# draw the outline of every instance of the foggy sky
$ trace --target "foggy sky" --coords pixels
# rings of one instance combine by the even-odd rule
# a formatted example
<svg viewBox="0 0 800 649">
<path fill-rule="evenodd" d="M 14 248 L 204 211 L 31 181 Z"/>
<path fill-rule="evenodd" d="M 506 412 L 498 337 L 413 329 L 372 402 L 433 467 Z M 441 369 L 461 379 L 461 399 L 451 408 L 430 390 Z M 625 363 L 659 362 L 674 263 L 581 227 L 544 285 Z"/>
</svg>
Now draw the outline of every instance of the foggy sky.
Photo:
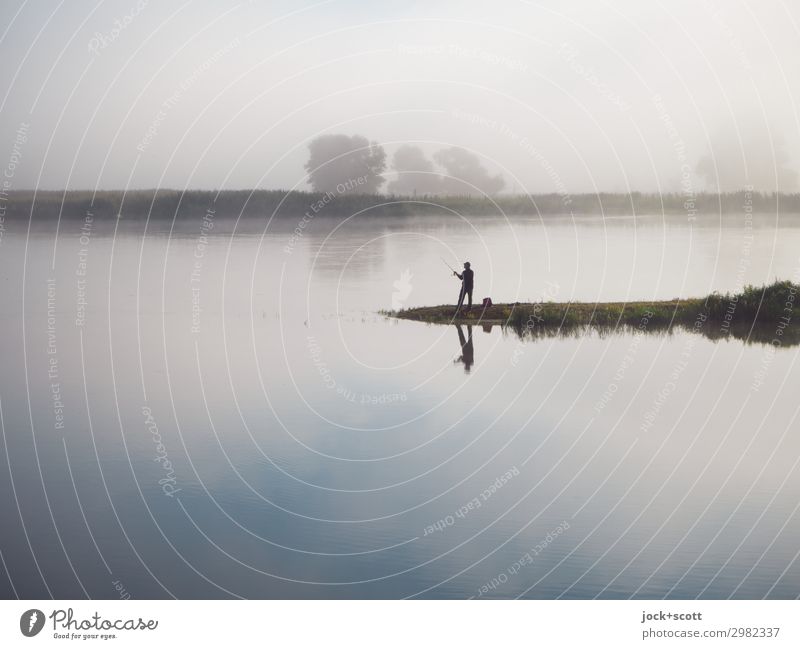
<svg viewBox="0 0 800 649">
<path fill-rule="evenodd" d="M 308 188 L 304 165 L 309 141 L 321 133 L 360 134 L 383 145 L 390 159 L 401 145 L 419 146 L 430 159 L 439 150 L 458 147 L 475 154 L 491 176 L 502 175 L 506 191 L 577 193 L 599 191 L 680 191 L 682 182 L 696 191 L 753 184 L 758 189 L 796 190 L 800 161 L 800 56 L 800 7 L 787 1 L 573 2 L 353 2 L 211 2 L 161 3 L 131 0 L 86 3 L 6 0 L 0 4 L 0 89 L 0 159 L 9 188 Z"/>
</svg>

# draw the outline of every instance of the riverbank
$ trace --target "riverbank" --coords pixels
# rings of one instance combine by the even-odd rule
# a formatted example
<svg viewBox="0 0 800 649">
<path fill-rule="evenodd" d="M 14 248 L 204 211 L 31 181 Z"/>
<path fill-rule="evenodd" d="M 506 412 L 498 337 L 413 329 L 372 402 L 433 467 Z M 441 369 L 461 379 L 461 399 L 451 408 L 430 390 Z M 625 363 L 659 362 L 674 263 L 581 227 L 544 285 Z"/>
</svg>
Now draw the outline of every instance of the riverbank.
<svg viewBox="0 0 800 649">
<path fill-rule="evenodd" d="M 49 190 L 17 190 L 0 194 L 0 215 L 9 219 L 32 219 L 37 222 L 61 219 L 82 219 L 90 212 L 96 220 L 160 220 L 193 221 L 210 209 L 220 216 L 245 217 L 301 217 L 307 214 L 318 216 L 347 217 L 357 214 L 362 218 L 393 216 L 466 216 L 527 217 L 536 218 L 555 215 L 579 217 L 583 215 L 626 216 L 649 214 L 679 214 L 691 219 L 705 217 L 740 216 L 746 208 L 756 213 L 800 213 L 800 194 L 781 194 L 756 192 L 698 193 L 689 205 L 681 193 L 608 193 L 564 195 L 558 194 L 500 194 L 492 196 L 358 194 L 354 193 L 331 194 L 293 190 L 196 190 L 148 189 L 127 191 Z"/>
<path fill-rule="evenodd" d="M 667 330 L 676 327 L 692 330 L 712 338 L 732 337 L 767 342 L 794 344 L 800 343 L 800 297 L 800 286 L 787 281 L 777 281 L 771 285 L 759 287 L 748 286 L 738 293 L 714 293 L 702 298 L 677 299 L 662 301 L 604 302 L 593 303 L 569 302 L 512 303 L 496 304 L 485 309 L 475 305 L 470 312 L 456 314 L 454 305 L 420 307 L 384 313 L 395 318 L 437 324 L 476 325 L 509 327 L 522 336 L 538 337 L 574 333 L 589 326 L 605 333 L 620 328 L 650 332 Z"/>
</svg>

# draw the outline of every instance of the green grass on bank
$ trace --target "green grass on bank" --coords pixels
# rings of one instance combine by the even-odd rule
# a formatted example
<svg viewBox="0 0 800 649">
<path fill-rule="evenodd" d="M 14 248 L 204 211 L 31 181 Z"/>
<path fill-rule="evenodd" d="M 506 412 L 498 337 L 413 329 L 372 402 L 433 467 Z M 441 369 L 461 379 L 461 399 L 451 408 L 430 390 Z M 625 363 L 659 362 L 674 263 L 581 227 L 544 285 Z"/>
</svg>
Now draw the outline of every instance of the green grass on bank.
<svg viewBox="0 0 800 649">
<path fill-rule="evenodd" d="M 676 299 L 664 301 L 610 302 L 605 303 L 555 302 L 498 304 L 486 309 L 475 307 L 468 313 L 463 312 L 456 316 L 454 305 L 414 308 L 385 314 L 397 318 L 439 324 L 498 325 L 511 328 L 520 335 L 533 337 L 574 332 L 579 328 L 592 327 L 604 331 L 621 328 L 646 332 L 661 331 L 676 326 L 696 331 L 712 338 L 719 338 L 731 334 L 738 338 L 753 338 L 766 341 L 793 342 L 800 337 L 800 313 L 796 313 L 796 303 L 800 306 L 800 286 L 789 281 L 777 281 L 770 285 L 759 287 L 747 286 L 739 293 L 713 293 L 704 298 Z"/>
</svg>

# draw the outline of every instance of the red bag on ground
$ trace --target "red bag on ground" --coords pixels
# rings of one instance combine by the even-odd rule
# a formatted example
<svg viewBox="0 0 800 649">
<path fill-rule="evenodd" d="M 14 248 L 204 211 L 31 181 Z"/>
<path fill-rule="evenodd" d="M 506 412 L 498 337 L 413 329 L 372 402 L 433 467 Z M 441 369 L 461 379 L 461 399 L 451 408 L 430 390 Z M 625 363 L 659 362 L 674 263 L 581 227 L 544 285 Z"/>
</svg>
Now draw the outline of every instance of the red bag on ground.
<svg viewBox="0 0 800 649">
<path fill-rule="evenodd" d="M 482 305 L 484 308 L 491 307 L 492 305 L 492 301 L 490 297 L 484 297 L 482 301 Z"/>
</svg>

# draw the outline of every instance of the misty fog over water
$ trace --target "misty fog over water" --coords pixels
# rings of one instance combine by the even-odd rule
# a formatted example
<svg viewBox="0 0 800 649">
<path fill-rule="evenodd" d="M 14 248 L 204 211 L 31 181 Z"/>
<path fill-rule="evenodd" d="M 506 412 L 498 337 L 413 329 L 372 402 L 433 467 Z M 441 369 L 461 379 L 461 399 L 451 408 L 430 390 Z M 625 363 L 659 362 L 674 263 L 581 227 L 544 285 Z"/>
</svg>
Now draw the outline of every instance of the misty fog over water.
<svg viewBox="0 0 800 649">
<path fill-rule="evenodd" d="M 662 5 L 637 2 L 503 3 L 489 6 L 481 2 L 394 3 L 322 2 L 217 3 L 204 0 L 170 8 L 154 2 L 105 2 L 89 7 L 40 1 L 2 3 L 2 42 L 0 152 L 17 154 L 10 189 L 235 188 L 308 188 L 305 170 L 309 141 L 322 134 L 361 135 L 385 148 L 388 165 L 385 190 L 409 188 L 391 167 L 395 155 L 401 171 L 426 172 L 430 167 L 407 153 L 416 146 L 436 171 L 453 172 L 453 161 L 434 159 L 438 152 L 456 148 L 475 155 L 488 177 L 499 177 L 505 192 L 728 191 L 742 189 L 797 191 L 800 160 L 800 131 L 795 100 L 800 82 L 796 53 L 798 18 L 791 3 L 758 4 L 679 0 Z M 420 180 L 418 194 L 431 189 Z"/>
</svg>

